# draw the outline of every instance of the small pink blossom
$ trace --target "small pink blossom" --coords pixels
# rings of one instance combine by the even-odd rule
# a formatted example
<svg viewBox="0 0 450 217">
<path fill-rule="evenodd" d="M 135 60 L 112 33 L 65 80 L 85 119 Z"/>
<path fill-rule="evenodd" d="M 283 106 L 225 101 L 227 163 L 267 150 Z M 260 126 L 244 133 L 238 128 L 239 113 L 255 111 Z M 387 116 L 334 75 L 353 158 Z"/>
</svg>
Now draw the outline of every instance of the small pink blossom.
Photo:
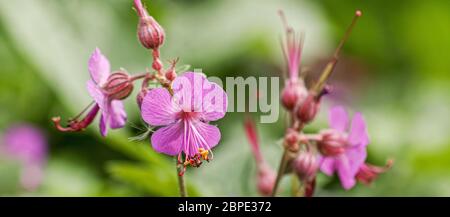
<svg viewBox="0 0 450 217">
<path fill-rule="evenodd" d="M 104 89 L 107 83 L 110 76 L 110 64 L 107 58 L 101 53 L 100 49 L 96 48 L 89 60 L 89 70 L 91 78 L 87 83 L 87 88 L 91 96 L 95 101 L 101 113 L 100 126 L 101 135 L 106 136 L 107 134 L 108 128 L 114 129 L 121 128 L 125 125 L 127 118 L 123 103 L 119 100 L 110 97 L 110 94 L 106 93 Z"/>
<path fill-rule="evenodd" d="M 133 77 L 131 77 L 124 71 L 120 71 L 110 74 L 110 64 L 108 60 L 97 47 L 89 59 L 88 67 L 91 78 L 87 83 L 87 89 L 89 93 L 94 100 L 90 105 L 74 118 L 69 120 L 68 125 L 65 127 L 61 126 L 61 117 L 53 117 L 52 120 L 56 128 L 62 132 L 77 132 L 82 131 L 93 122 L 99 111 L 101 112 L 100 127 L 100 131 L 103 137 L 107 135 L 108 128 L 114 129 L 121 128 L 125 125 L 127 117 L 123 104 L 120 100 L 127 98 L 131 93 L 133 89 Z M 79 118 L 87 111 L 89 112 L 83 119 L 79 120 Z"/>
<path fill-rule="evenodd" d="M 156 88 L 149 91 L 144 97 L 141 108 L 141 115 L 145 122 L 152 126 L 160 127 L 151 137 L 152 146 L 158 152 L 174 156 L 178 155 L 179 160 L 181 161 L 183 152 L 185 156 L 184 165 L 199 166 L 202 160 L 208 160 L 213 157 L 208 156 L 212 148 L 220 142 L 221 134 L 218 127 L 209 124 L 210 121 L 216 121 L 224 117 L 227 107 L 227 98 L 226 94 L 220 86 L 207 80 L 205 76 L 201 73 L 187 72 L 181 76 L 177 77 L 172 84 L 173 90 L 173 95 L 165 88 Z"/>
<path fill-rule="evenodd" d="M 22 163 L 21 185 L 28 190 L 35 190 L 41 183 L 43 178 L 44 168 L 46 162 L 48 145 L 45 137 L 40 130 L 30 125 L 17 125 L 6 130 L 3 139 L 1 149 L 7 156 L 17 159 Z"/>
<path fill-rule="evenodd" d="M 330 127 L 340 133 L 346 138 L 345 148 L 344 152 L 336 155 L 324 156 L 321 160 L 321 171 L 330 176 L 336 171 L 341 181 L 342 186 L 347 190 L 353 187 L 356 183 L 355 177 L 361 167 L 364 163 L 367 156 L 366 148 L 369 143 L 369 139 L 366 124 L 361 113 L 356 113 L 353 118 L 349 131 L 347 131 L 349 127 L 349 120 L 346 110 L 341 106 L 330 108 L 329 119 Z"/>
</svg>

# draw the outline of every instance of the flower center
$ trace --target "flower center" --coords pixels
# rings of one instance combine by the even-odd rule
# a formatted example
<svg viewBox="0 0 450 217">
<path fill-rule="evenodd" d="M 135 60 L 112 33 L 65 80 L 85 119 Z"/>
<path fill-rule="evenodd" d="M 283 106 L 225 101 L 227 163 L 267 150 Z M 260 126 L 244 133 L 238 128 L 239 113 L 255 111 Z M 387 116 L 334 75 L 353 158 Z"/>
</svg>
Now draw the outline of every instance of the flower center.
<svg viewBox="0 0 450 217">
<path fill-rule="evenodd" d="M 190 120 L 195 119 L 199 117 L 199 113 L 197 112 L 191 112 L 181 111 L 180 114 L 179 113 L 181 119 L 186 120 Z"/>
<path fill-rule="evenodd" d="M 193 167 L 200 167 L 204 160 L 205 161 L 209 162 L 213 157 L 212 152 L 209 151 L 203 148 L 199 148 L 197 153 L 193 156 L 185 156 L 184 160 L 183 158 L 182 160 L 182 156 L 181 152 L 178 156 L 178 165 L 179 165 L 183 166 L 178 175 L 181 176 L 183 176 L 188 166 Z"/>
</svg>

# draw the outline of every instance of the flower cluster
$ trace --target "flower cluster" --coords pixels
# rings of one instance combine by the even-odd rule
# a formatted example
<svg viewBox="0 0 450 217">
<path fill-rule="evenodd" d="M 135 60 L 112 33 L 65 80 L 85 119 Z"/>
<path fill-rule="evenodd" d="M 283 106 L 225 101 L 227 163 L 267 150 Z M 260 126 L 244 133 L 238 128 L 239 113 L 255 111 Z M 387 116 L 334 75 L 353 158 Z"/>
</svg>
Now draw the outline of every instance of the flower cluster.
<svg viewBox="0 0 450 217">
<path fill-rule="evenodd" d="M 337 173 L 344 189 L 351 189 L 358 181 L 365 184 L 371 184 L 379 174 L 391 168 L 393 162 L 389 160 L 385 167 L 379 167 L 365 163 L 367 155 L 367 147 L 369 139 L 366 123 L 361 113 L 356 113 L 351 122 L 343 106 L 337 106 L 330 109 L 329 114 L 329 120 L 330 128 L 322 130 L 317 134 L 303 134 L 303 128 L 315 119 L 320 107 L 320 103 L 324 95 L 328 94 L 332 90 L 326 83 L 338 60 L 339 53 L 342 47 L 358 18 L 362 15 L 360 11 L 356 11 L 353 21 L 331 60 L 325 68 L 317 82 L 308 89 L 305 84 L 304 73 L 300 73 L 300 66 L 303 44 L 303 34 L 298 34 L 288 25 L 283 12 L 279 12 L 285 26 L 286 36 L 283 51 L 287 64 L 288 73 L 284 88 L 281 94 L 281 103 L 289 113 L 291 122 L 285 134 L 283 141 L 285 151 L 275 180 L 272 175 L 262 177 L 258 175 L 258 189 L 262 195 L 275 195 L 281 178 L 290 171 L 294 172 L 302 184 L 302 188 L 295 190 L 305 196 L 312 196 L 314 192 L 316 175 L 320 171 L 329 176 Z M 260 153 L 259 146 L 254 131 L 254 126 L 245 121 L 245 129 L 258 165 L 258 174 L 262 173 L 261 170 L 269 170 Z M 261 187 L 259 183 L 274 183 L 269 187 Z M 265 174 L 275 174 L 271 171 Z"/>
<path fill-rule="evenodd" d="M 151 67 L 152 71 L 147 70 L 144 74 L 130 75 L 124 68 L 112 73 L 107 57 L 96 47 L 88 62 L 88 68 L 91 79 L 87 81 L 87 90 L 93 101 L 90 105 L 74 118 L 69 119 L 66 126 L 62 126 L 60 116 L 52 119 L 57 130 L 64 132 L 79 132 L 87 128 L 94 120 L 98 113 L 100 113 L 100 131 L 102 136 L 107 136 L 108 129 L 115 129 L 122 128 L 126 125 L 127 117 L 122 101 L 128 98 L 132 93 L 135 81 L 142 80 L 140 91 L 137 95 L 137 103 L 141 112 L 142 119 L 152 127 L 160 127 L 151 135 L 151 142 L 155 151 L 169 155 L 178 157 L 178 163 L 177 167 L 181 167 L 179 173 L 182 177 L 187 166 L 199 167 L 204 160 L 209 161 L 213 158 L 211 149 L 219 143 L 221 136 L 219 129 L 215 126 L 209 124 L 210 121 L 215 121 L 224 117 L 227 107 L 227 96 L 220 86 L 207 80 L 202 73 L 186 72 L 178 77 L 176 70 L 177 59 L 169 61 L 169 66 L 165 68 L 160 58 L 160 48 L 165 40 L 165 31 L 159 24 L 148 12 L 140 0 L 134 0 L 134 6 L 139 18 L 137 33 L 138 39 L 144 48 L 151 50 L 153 61 Z M 149 88 L 150 82 L 160 87 Z"/>
</svg>

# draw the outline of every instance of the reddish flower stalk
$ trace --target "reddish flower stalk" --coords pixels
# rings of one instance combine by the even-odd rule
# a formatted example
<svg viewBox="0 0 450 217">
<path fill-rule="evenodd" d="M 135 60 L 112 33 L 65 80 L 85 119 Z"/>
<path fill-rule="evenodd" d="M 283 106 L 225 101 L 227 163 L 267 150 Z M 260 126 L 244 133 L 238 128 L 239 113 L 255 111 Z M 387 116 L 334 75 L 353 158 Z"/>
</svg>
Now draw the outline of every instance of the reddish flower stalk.
<svg viewBox="0 0 450 217">
<path fill-rule="evenodd" d="M 259 140 L 255 124 L 251 117 L 247 116 L 245 119 L 244 124 L 244 128 L 253 154 L 257 163 L 259 163 L 263 161 L 263 159 L 259 145 Z"/>
<path fill-rule="evenodd" d="M 270 196 L 273 190 L 275 179 L 275 173 L 268 165 L 265 161 L 262 155 L 260 148 L 260 144 L 258 135 L 255 124 L 251 117 L 247 116 L 244 122 L 244 127 L 248 141 L 249 141 L 252 152 L 255 158 L 256 163 L 258 172 L 257 173 L 257 187 L 260 194 L 264 196 Z"/>
</svg>

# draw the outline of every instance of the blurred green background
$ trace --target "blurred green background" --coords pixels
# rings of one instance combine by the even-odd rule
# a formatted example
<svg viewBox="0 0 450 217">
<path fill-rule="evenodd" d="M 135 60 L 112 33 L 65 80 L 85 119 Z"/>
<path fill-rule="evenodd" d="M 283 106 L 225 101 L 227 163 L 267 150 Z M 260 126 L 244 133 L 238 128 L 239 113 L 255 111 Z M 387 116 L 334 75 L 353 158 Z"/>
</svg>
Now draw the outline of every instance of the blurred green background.
<svg viewBox="0 0 450 217">
<path fill-rule="evenodd" d="M 326 60 L 332 53 L 357 8 L 364 12 L 344 49 L 342 56 L 331 82 L 346 87 L 346 94 L 337 100 L 357 111 L 363 112 L 368 122 L 371 141 L 369 148 L 369 162 L 382 165 L 388 157 L 396 160 L 392 170 L 382 176 L 370 187 L 359 185 L 349 191 L 342 190 L 336 177 L 319 176 L 317 196 L 450 196 L 450 108 L 450 1 L 410 1 L 261 0 L 146 0 L 150 12 L 166 30 L 167 40 L 162 49 L 163 60 L 180 57 L 182 64 L 189 64 L 194 68 L 201 68 L 208 76 L 279 76 L 284 67 L 279 42 L 283 29 L 276 11 L 283 8 L 291 25 L 306 33 L 303 64 L 311 67 L 313 75 L 318 73 Z M 133 95 L 126 103 L 129 119 L 128 128 L 111 132 L 105 140 L 99 136 L 97 124 L 91 125 L 85 133 L 71 134 L 57 132 L 50 123 L 51 116 L 60 115 L 65 118 L 74 116 L 91 101 L 84 86 L 88 78 L 87 59 L 97 45 L 110 60 L 114 70 L 124 66 L 129 72 L 141 72 L 151 64 L 150 54 L 140 46 L 136 38 L 137 17 L 130 0 L 64 0 L 0 0 L 0 134 L 12 124 L 27 122 L 41 127 L 49 139 L 50 151 L 41 188 L 33 192 L 22 191 L 18 184 L 18 167 L 14 164 L 0 161 L 0 195 L 91 196 L 140 196 L 144 195 L 177 196 L 175 160 L 152 151 L 148 141 L 132 142 L 128 138 L 138 135 L 143 125 Z M 189 169 L 186 176 L 191 195 L 214 196 L 257 196 L 255 181 L 255 166 L 242 126 L 243 113 L 230 113 L 217 124 L 222 131 L 221 144 L 214 149 L 215 160 L 197 169 Z M 283 133 L 283 118 L 278 123 L 258 125 L 265 157 L 276 169 L 282 151 L 279 140 Z M 311 133 L 327 126 L 325 104 L 317 121 L 306 129 Z M 285 178 L 282 183 L 283 195 L 289 195 L 290 178 Z"/>
</svg>

